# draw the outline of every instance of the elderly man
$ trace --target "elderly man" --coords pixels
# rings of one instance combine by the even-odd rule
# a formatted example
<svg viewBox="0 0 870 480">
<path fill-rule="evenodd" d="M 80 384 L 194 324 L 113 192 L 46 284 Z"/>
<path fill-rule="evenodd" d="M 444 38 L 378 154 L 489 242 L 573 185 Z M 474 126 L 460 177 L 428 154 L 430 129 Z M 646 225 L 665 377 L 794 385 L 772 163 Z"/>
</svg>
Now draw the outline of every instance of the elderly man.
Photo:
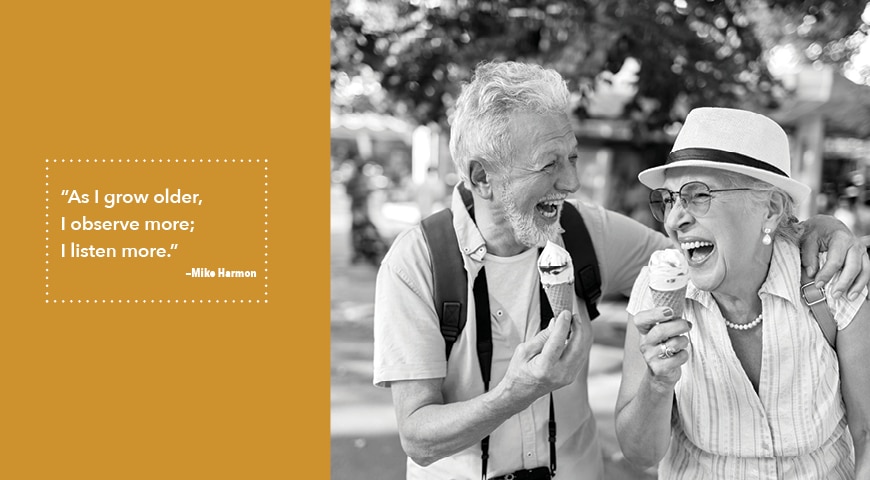
<svg viewBox="0 0 870 480">
<path fill-rule="evenodd" d="M 428 240 L 419 226 L 398 236 L 382 263 L 376 283 L 374 385 L 391 387 L 402 445 L 408 455 L 407 478 L 603 478 L 603 465 L 595 423 L 587 398 L 588 361 L 592 343 L 590 317 L 583 298 L 575 297 L 573 312 L 559 312 L 547 328 L 541 329 L 541 297 L 537 267 L 538 248 L 549 240 L 562 245 L 559 222 L 566 201 L 580 187 L 576 169 L 577 143 L 569 120 L 569 94 L 564 81 L 556 71 L 514 62 L 481 64 L 457 101 L 451 130 L 450 150 L 462 182 L 452 195 L 452 223 L 467 278 L 455 279 L 468 287 L 467 322 L 447 355 L 438 312 Z M 669 240 L 639 223 L 595 205 L 576 204 L 591 239 L 600 273 L 601 291 L 627 293 L 652 252 L 669 246 Z M 862 247 L 841 225 L 824 218 L 825 242 L 812 241 L 805 258 L 815 258 L 819 243 L 824 243 L 831 237 L 830 259 L 818 279 L 830 279 L 846 260 L 841 282 L 833 287 L 842 291 L 857 277 L 852 294 L 868 281 L 870 264 Z M 481 377 L 478 336 L 491 335 L 488 384 Z M 491 332 L 479 332 L 474 320 L 480 303 L 488 303 Z M 475 302 L 474 286 L 479 276 L 486 276 L 484 301 Z"/>
</svg>

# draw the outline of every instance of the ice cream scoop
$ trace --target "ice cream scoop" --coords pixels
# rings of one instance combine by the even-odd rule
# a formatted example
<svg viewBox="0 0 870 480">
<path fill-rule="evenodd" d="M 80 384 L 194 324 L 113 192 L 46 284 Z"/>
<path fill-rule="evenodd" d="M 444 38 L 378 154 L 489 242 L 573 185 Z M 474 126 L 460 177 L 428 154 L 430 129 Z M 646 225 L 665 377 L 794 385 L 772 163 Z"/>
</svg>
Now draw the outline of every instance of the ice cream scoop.
<svg viewBox="0 0 870 480">
<path fill-rule="evenodd" d="M 538 264 L 541 281 L 549 301 L 554 316 L 558 316 L 563 310 L 573 311 L 574 291 L 574 270 L 570 254 L 562 247 L 555 243 L 548 241 L 538 260 Z"/>
<path fill-rule="evenodd" d="M 665 249 L 653 253 L 648 264 L 650 280 L 649 284 L 655 305 L 670 307 L 674 312 L 674 318 L 682 317 L 684 307 L 686 290 L 688 282 L 688 266 L 683 254 L 678 249 Z"/>
</svg>

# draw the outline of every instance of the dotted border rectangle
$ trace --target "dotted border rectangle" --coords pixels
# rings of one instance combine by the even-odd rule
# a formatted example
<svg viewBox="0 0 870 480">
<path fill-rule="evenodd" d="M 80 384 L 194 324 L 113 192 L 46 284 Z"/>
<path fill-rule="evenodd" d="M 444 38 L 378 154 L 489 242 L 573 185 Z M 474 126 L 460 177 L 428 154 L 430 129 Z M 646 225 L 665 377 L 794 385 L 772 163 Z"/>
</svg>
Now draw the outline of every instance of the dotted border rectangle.
<svg viewBox="0 0 870 480">
<path fill-rule="evenodd" d="M 46 249 L 45 256 L 45 304 L 164 304 L 252 304 L 269 303 L 268 298 L 256 299 L 159 299 L 52 299 L 50 293 L 50 256 L 49 252 L 50 230 L 49 213 L 50 205 L 50 168 L 52 164 L 103 164 L 107 163 L 128 164 L 213 164 L 231 164 L 250 165 L 262 163 L 264 171 L 264 221 L 264 273 L 264 296 L 268 297 L 268 261 L 269 235 L 268 192 L 269 188 L 268 159 L 203 159 L 132 159 L 60 159 L 46 159 L 45 176 L 45 207 L 46 211 L 45 216 Z"/>
</svg>

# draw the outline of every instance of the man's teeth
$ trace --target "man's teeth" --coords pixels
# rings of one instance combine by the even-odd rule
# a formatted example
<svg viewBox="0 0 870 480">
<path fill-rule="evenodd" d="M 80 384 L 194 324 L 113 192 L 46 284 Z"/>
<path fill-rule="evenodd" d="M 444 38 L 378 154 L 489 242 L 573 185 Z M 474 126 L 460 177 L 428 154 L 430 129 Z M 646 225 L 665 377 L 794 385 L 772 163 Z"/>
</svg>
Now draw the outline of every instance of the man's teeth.
<svg viewBox="0 0 870 480">
<path fill-rule="evenodd" d="M 539 203 L 539 209 L 541 213 L 544 217 L 552 218 L 556 216 L 563 201 L 561 199 L 557 201 L 545 201 Z"/>
<path fill-rule="evenodd" d="M 682 249 L 687 251 L 696 249 L 702 247 L 707 246 L 711 247 L 714 245 L 710 242 L 702 241 L 697 241 L 693 242 L 683 242 L 680 244 Z"/>
</svg>

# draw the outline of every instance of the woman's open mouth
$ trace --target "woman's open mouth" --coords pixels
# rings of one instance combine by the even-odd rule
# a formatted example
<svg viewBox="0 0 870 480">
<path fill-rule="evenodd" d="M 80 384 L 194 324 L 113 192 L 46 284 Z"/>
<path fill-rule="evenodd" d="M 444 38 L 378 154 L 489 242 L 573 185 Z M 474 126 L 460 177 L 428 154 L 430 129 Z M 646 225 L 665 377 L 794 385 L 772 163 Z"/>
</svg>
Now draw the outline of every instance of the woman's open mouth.
<svg viewBox="0 0 870 480">
<path fill-rule="evenodd" d="M 693 241 L 691 242 L 681 242 L 680 246 L 685 253 L 690 265 L 694 266 L 699 265 L 708 259 L 712 255 L 715 250 L 715 246 L 713 243 L 706 241 Z"/>
</svg>

